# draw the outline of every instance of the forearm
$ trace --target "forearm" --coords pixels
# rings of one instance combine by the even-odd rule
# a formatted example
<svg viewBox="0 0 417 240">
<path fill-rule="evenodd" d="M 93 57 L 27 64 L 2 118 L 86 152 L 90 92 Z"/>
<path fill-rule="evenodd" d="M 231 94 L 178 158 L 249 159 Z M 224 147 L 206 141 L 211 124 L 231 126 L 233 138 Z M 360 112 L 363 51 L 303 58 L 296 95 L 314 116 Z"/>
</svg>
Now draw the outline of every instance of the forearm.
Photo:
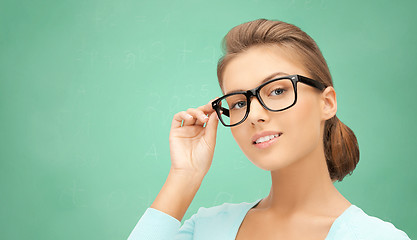
<svg viewBox="0 0 417 240">
<path fill-rule="evenodd" d="M 200 174 L 192 174 L 180 173 L 172 171 L 171 170 L 161 190 L 150 207 L 158 210 L 163 212 L 181 221 L 191 203 L 199 188 L 202 182 L 204 176 Z"/>
</svg>

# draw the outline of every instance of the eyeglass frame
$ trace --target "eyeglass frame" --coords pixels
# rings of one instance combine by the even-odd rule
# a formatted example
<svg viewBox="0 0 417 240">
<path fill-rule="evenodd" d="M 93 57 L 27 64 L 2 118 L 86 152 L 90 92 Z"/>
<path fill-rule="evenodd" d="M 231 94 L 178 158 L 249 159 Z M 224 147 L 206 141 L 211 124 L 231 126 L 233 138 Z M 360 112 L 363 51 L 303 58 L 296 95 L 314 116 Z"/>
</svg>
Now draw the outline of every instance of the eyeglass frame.
<svg viewBox="0 0 417 240">
<path fill-rule="evenodd" d="M 324 84 L 316 80 L 301 75 L 295 74 L 297 75 L 291 75 L 275 78 L 263 83 L 257 87 L 246 91 L 240 91 L 228 94 L 225 95 L 217 99 L 212 102 L 212 107 L 216 112 L 219 117 L 219 119 L 225 127 L 232 127 L 240 124 L 246 120 L 250 111 L 250 107 L 251 99 L 254 95 L 262 106 L 266 109 L 273 112 L 277 112 L 285 110 L 295 105 L 297 101 L 297 83 L 300 82 L 316 88 L 322 91 L 327 87 Z M 267 107 L 263 101 L 260 96 L 260 90 L 266 85 L 272 82 L 277 81 L 283 79 L 290 79 L 292 83 L 294 90 L 294 102 L 290 105 L 282 109 L 277 110 L 273 110 Z M 224 115 L 229 116 L 229 110 L 221 107 L 220 102 L 227 97 L 238 94 L 245 94 L 246 98 L 247 107 L 245 115 L 242 120 L 237 123 L 229 125 L 224 122 L 221 116 L 220 110 L 222 110 Z"/>
</svg>

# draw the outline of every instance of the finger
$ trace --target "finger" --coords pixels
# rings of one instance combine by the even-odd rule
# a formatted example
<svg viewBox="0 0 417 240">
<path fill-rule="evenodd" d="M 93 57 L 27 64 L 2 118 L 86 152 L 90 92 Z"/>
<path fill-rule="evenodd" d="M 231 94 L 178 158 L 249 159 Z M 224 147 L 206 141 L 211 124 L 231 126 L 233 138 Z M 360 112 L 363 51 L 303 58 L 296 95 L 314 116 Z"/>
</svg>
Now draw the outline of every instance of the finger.
<svg viewBox="0 0 417 240">
<path fill-rule="evenodd" d="M 172 121 L 171 128 L 177 128 L 182 126 L 183 125 L 183 121 L 188 125 L 197 124 L 203 126 L 204 124 L 208 122 L 208 119 L 202 118 L 192 119 L 195 117 L 189 114 L 188 114 L 184 111 L 175 114 Z M 215 111 L 212 107 L 212 102 L 217 99 L 219 98 L 217 97 L 208 102 L 206 105 L 201 106 L 196 109 L 198 109 L 203 112 L 203 113 L 205 117 L 207 113 L 210 117 L 210 114 Z"/>
<path fill-rule="evenodd" d="M 174 115 L 171 126 L 171 128 L 177 128 L 181 127 L 182 124 L 184 120 L 191 119 L 193 119 L 193 117 L 185 112 L 186 111 L 181 111 L 183 112 L 178 112 L 178 113 Z"/>
<path fill-rule="evenodd" d="M 210 114 L 215 110 L 212 107 L 212 102 L 218 98 L 213 98 L 215 99 L 210 100 L 208 103 L 197 108 L 198 109 L 202 111 L 206 114 Z"/>
<path fill-rule="evenodd" d="M 196 125 L 203 127 L 204 127 L 204 123 L 205 125 L 206 121 L 207 123 L 209 118 L 205 115 L 207 118 L 203 121 L 202 121 L 199 119 L 198 118 L 195 124 Z"/>
<path fill-rule="evenodd" d="M 187 118 L 185 119 L 184 119 L 182 127 L 183 126 L 188 126 L 195 125 L 195 124 L 197 120 L 197 116 L 196 118 L 195 113 L 191 112 L 189 108 L 187 111 L 184 111 L 184 114 Z M 189 117 L 187 116 L 191 116 L 191 118 L 188 118 Z"/>
<path fill-rule="evenodd" d="M 208 118 L 204 112 L 198 109 L 195 109 L 191 108 L 187 110 L 187 113 L 193 116 L 196 120 L 196 122 L 194 122 L 194 125 L 198 125 L 203 126 L 208 120 Z"/>
</svg>

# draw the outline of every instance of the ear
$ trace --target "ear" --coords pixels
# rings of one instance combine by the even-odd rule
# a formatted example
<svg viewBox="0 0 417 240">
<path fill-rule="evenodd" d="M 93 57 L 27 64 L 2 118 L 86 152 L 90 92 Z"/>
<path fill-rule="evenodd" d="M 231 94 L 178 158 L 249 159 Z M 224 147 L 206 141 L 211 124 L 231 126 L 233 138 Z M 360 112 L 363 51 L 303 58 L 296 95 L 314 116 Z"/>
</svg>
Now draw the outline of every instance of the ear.
<svg viewBox="0 0 417 240">
<path fill-rule="evenodd" d="M 322 92 L 321 97 L 321 102 L 322 116 L 322 120 L 326 120 L 331 118 L 336 114 L 337 110 L 337 106 L 336 93 L 333 87 L 329 86 Z"/>
</svg>

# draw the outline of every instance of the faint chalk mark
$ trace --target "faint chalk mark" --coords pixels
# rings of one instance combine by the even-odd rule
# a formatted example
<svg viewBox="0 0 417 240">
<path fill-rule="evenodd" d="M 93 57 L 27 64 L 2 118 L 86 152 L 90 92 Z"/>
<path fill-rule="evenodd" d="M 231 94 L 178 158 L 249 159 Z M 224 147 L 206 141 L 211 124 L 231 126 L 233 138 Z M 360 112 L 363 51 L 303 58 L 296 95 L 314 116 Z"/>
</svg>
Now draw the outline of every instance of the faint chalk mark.
<svg viewBox="0 0 417 240">
<path fill-rule="evenodd" d="M 208 53 L 209 57 L 203 59 L 199 62 L 206 63 L 215 63 L 216 61 L 216 57 L 215 52 L 216 54 L 216 49 L 212 46 L 206 46 L 204 49 L 204 51 Z"/>
<path fill-rule="evenodd" d="M 192 84 L 188 84 L 184 86 L 184 91 L 186 94 L 185 93 L 184 97 L 189 98 L 195 98 L 195 94 L 192 94 L 196 92 L 194 91 L 193 90 L 194 85 Z"/>
<path fill-rule="evenodd" d="M 203 84 L 201 87 L 200 91 L 199 96 L 203 97 L 207 97 L 209 93 L 209 88 L 208 90 L 209 84 Z"/>
<path fill-rule="evenodd" d="M 136 60 L 136 55 L 132 52 L 127 51 L 125 57 L 126 69 L 130 69 L 135 68 Z"/>
<path fill-rule="evenodd" d="M 135 19 L 136 23 L 142 23 L 146 22 L 146 16 L 140 15 L 139 16 L 135 16 Z"/>
<path fill-rule="evenodd" d="M 178 97 L 180 96 L 174 95 L 170 98 L 173 99 L 169 102 L 171 102 L 169 110 L 169 112 L 173 112 L 178 109 L 178 108 L 180 105 L 180 99 L 182 98 Z"/>
<path fill-rule="evenodd" d="M 105 60 L 105 62 L 107 66 L 108 69 L 113 69 L 113 64 L 114 62 L 111 56 L 104 56 Z"/>
<path fill-rule="evenodd" d="M 151 147 L 145 155 L 145 158 L 149 157 L 147 156 L 154 157 L 157 162 L 158 160 L 158 155 L 155 144 L 152 144 Z"/>
<path fill-rule="evenodd" d="M 249 164 L 249 160 L 245 159 L 237 158 L 234 160 L 234 170 L 242 169 L 247 168 L 247 167 Z"/>
<path fill-rule="evenodd" d="M 169 15 L 164 15 L 166 16 L 162 19 L 162 23 L 165 23 L 167 25 L 171 23 L 171 14 L 167 14 Z"/>
<path fill-rule="evenodd" d="M 153 126 L 155 123 L 155 119 L 157 119 L 156 114 L 160 113 L 160 110 L 159 109 L 152 106 L 148 106 L 147 109 L 147 114 L 148 126 Z"/>
<path fill-rule="evenodd" d="M 161 98 L 160 94 L 159 94 L 155 92 L 151 92 L 150 94 L 149 92 L 149 99 L 151 99 L 153 104 L 156 105 L 157 105 L 161 102 Z"/>
<path fill-rule="evenodd" d="M 114 209 L 118 209 L 122 206 L 125 205 L 127 198 L 126 193 L 122 190 L 115 190 L 117 191 L 113 191 L 108 195 L 107 200 L 107 209 L 111 209 L 110 208 Z"/>
<path fill-rule="evenodd" d="M 192 50 L 191 50 L 187 48 L 187 44 L 185 40 L 183 46 L 183 47 L 180 51 L 179 57 L 180 59 L 180 63 L 185 63 L 187 59 L 187 56 L 192 53 Z"/>
<path fill-rule="evenodd" d="M 163 56 L 165 51 L 165 46 L 163 42 L 161 41 L 156 41 L 151 44 L 151 51 L 153 54 L 151 56 L 151 60 L 159 60 L 157 61 L 163 60 Z"/>
<path fill-rule="evenodd" d="M 83 156 L 82 154 L 78 153 L 76 156 L 76 161 L 78 166 L 83 168 L 88 167 L 93 167 L 97 166 L 101 158 L 99 153 L 96 153 L 92 156 Z"/>
<path fill-rule="evenodd" d="M 81 95 L 86 95 L 86 91 L 84 86 L 80 86 L 77 90 L 77 93 Z"/>
<path fill-rule="evenodd" d="M 65 195 L 66 196 L 70 197 L 74 206 L 86 207 L 88 205 L 80 203 L 80 200 L 77 198 L 80 192 L 85 192 L 85 190 L 77 187 L 76 181 L 73 181 L 73 183 L 72 187 L 68 190 L 62 190 L 59 198 L 61 202 Z"/>
<path fill-rule="evenodd" d="M 90 66 L 91 68 L 94 67 L 95 64 L 97 60 L 98 56 L 98 52 L 94 50 L 90 51 Z"/>
<path fill-rule="evenodd" d="M 326 9 L 327 8 L 327 4 L 326 0 L 321 0 L 321 1 L 320 5 L 322 9 Z"/>
</svg>

